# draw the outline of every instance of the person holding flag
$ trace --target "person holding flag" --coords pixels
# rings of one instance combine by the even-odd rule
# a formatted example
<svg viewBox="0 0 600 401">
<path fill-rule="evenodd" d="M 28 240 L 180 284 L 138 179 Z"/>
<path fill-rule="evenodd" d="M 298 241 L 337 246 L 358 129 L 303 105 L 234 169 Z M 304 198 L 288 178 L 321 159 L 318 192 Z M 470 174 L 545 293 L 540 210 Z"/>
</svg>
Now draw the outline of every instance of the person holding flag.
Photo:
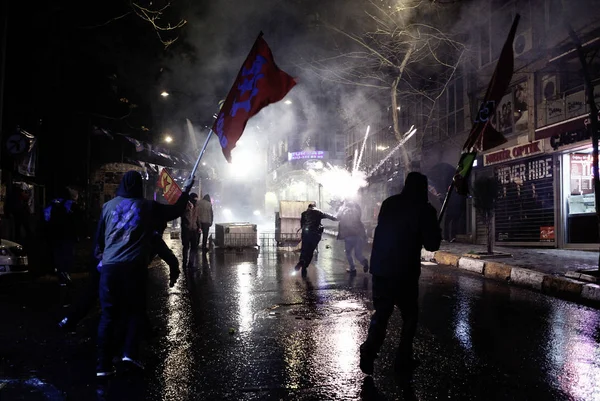
<svg viewBox="0 0 600 401">
<path fill-rule="evenodd" d="M 145 290 L 146 284 L 147 267 L 154 254 L 153 246 L 156 234 L 157 222 L 173 220 L 182 214 L 189 198 L 188 194 L 194 182 L 193 176 L 187 179 L 182 192 L 175 205 L 165 205 L 144 199 L 142 174 L 136 171 L 128 171 L 123 177 L 115 198 L 104 204 L 97 228 L 95 254 L 101 256 L 102 268 L 100 274 L 99 292 L 101 307 L 101 314 L 98 330 L 97 344 L 98 348 L 97 376 L 102 377 L 114 374 L 112 358 L 116 351 L 116 344 L 123 342 L 122 362 L 143 369 L 138 357 L 140 337 L 144 323 L 146 294 Z M 117 317 L 122 317 L 125 325 L 124 339 L 115 338 Z"/>
</svg>

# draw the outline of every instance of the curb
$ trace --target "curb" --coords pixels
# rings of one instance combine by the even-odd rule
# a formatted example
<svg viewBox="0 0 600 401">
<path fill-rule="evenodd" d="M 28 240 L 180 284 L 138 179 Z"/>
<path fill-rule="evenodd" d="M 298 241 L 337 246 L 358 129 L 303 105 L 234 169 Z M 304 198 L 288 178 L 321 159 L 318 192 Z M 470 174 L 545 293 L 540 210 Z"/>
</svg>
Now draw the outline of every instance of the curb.
<svg viewBox="0 0 600 401">
<path fill-rule="evenodd" d="M 583 282 L 574 279 L 585 279 L 571 275 L 565 277 L 552 275 L 503 263 L 472 258 L 446 251 L 440 251 L 432 252 L 422 249 L 421 254 L 421 261 L 434 261 L 439 264 L 457 268 L 478 274 L 497 281 L 501 281 L 524 288 L 533 289 L 548 295 L 573 301 L 591 302 L 600 307 L 600 285 Z"/>
</svg>

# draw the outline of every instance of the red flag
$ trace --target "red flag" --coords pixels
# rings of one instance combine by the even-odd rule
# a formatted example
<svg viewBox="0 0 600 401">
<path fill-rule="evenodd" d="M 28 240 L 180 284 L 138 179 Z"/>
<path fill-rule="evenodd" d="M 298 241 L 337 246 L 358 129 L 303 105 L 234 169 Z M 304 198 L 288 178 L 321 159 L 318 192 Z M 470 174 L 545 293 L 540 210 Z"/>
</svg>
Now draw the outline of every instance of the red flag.
<svg viewBox="0 0 600 401">
<path fill-rule="evenodd" d="M 498 60 L 496 67 L 487 89 L 486 94 L 471 131 L 463 147 L 463 151 L 486 150 L 500 145 L 506 142 L 505 137 L 491 126 L 490 121 L 495 112 L 497 106 L 506 92 L 512 78 L 514 66 L 514 59 L 513 44 L 520 17 L 517 13 L 511 28 Z"/>
<path fill-rule="evenodd" d="M 458 194 L 468 195 L 468 178 L 478 151 L 484 151 L 500 145 L 508 141 L 503 135 L 492 127 L 491 120 L 499 103 L 507 90 L 513 75 L 514 59 L 513 44 L 520 17 L 517 13 L 498 60 L 495 70 L 489 84 L 482 104 L 469 135 L 463 146 L 461 157 L 454 178 L 454 183 Z"/>
<path fill-rule="evenodd" d="M 169 204 L 175 204 L 181 195 L 182 191 L 165 168 L 163 168 L 159 176 L 158 183 L 157 182 L 158 187 L 163 189 L 163 194 L 165 198 Z"/>
<path fill-rule="evenodd" d="M 255 115 L 263 108 L 284 98 L 296 83 L 292 77 L 278 68 L 274 61 L 272 53 L 261 32 L 240 70 L 236 79 L 224 103 L 212 128 L 219 138 L 223 153 L 228 162 L 231 162 L 231 153 L 242 134 L 248 120 Z"/>
</svg>

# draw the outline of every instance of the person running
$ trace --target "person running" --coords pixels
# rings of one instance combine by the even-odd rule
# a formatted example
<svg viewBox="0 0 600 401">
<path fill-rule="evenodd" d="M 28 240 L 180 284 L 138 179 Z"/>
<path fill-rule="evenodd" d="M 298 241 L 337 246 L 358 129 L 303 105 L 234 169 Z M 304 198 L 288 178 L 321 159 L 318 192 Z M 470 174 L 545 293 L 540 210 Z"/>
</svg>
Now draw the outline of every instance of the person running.
<svg viewBox="0 0 600 401">
<path fill-rule="evenodd" d="M 360 369 L 367 375 L 373 374 L 374 362 L 385 339 L 388 321 L 394 310 L 394 306 L 399 308 L 403 320 L 400 343 L 397 350 L 394 368 L 399 373 L 410 373 L 419 363 L 413 358 L 413 342 L 417 327 L 418 311 L 418 291 L 421 268 L 421 250 L 423 246 L 429 251 L 438 251 L 441 241 L 441 232 L 434 207 L 427 201 L 428 182 L 426 176 L 416 172 L 410 172 L 407 177 L 401 194 L 389 197 L 382 204 L 374 237 L 371 259 L 372 287 L 373 304 L 375 309 L 370 322 L 367 339 L 360 347 Z"/>
<path fill-rule="evenodd" d="M 302 270 L 302 275 L 306 275 L 307 269 L 311 262 L 315 251 L 321 239 L 324 228 L 321 223 L 322 218 L 329 219 L 337 222 L 337 218 L 318 209 L 314 203 L 308 204 L 308 209 L 301 214 L 301 228 L 302 232 L 301 237 L 302 241 L 300 258 L 298 263 L 295 267 L 295 270 Z"/>
<path fill-rule="evenodd" d="M 364 247 L 367 241 L 366 231 L 361 219 L 361 210 L 359 205 L 355 202 L 347 200 L 341 208 L 337 217 L 339 221 L 338 236 L 338 240 L 344 240 L 345 244 L 345 252 L 349 265 L 346 271 L 354 275 L 356 272 L 354 261 L 354 257 L 362 264 L 365 273 L 369 271 L 368 261 L 363 254 Z"/>
</svg>

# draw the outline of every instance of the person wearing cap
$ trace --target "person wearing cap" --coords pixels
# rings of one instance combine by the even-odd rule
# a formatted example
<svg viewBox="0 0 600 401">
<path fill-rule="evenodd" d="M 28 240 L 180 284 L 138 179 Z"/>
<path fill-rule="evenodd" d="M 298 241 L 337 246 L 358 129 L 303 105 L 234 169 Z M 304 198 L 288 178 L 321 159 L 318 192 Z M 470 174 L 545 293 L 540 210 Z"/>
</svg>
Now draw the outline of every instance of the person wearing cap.
<svg viewBox="0 0 600 401">
<path fill-rule="evenodd" d="M 193 176 L 187 179 L 180 197 L 175 205 L 166 205 L 144 199 L 142 175 L 138 172 L 130 171 L 124 174 L 115 198 L 104 204 L 96 235 L 95 255 L 99 256 L 102 266 L 100 274 L 99 293 L 101 308 L 97 343 L 98 355 L 96 375 L 100 377 L 113 375 L 115 371 L 112 360 L 117 351 L 116 344 L 123 343 L 122 362 L 133 367 L 144 369 L 138 358 L 140 338 L 143 331 L 145 311 L 147 267 L 155 253 L 153 247 L 155 243 L 156 229 L 160 222 L 172 220 L 182 215 L 188 202 L 190 190 L 194 182 Z M 123 330 L 116 330 L 117 318 L 124 323 Z M 123 332 L 124 339 L 115 337 L 118 332 Z"/>
<path fill-rule="evenodd" d="M 321 239 L 324 228 L 321 222 L 323 218 L 337 221 L 337 218 L 316 208 L 316 204 L 312 203 L 308 205 L 308 209 L 301 214 L 301 223 L 300 223 L 302 232 L 301 237 L 302 241 L 300 258 L 298 263 L 295 267 L 295 270 L 302 270 L 302 275 L 306 275 L 307 269 L 311 262 L 315 251 Z"/>
</svg>

